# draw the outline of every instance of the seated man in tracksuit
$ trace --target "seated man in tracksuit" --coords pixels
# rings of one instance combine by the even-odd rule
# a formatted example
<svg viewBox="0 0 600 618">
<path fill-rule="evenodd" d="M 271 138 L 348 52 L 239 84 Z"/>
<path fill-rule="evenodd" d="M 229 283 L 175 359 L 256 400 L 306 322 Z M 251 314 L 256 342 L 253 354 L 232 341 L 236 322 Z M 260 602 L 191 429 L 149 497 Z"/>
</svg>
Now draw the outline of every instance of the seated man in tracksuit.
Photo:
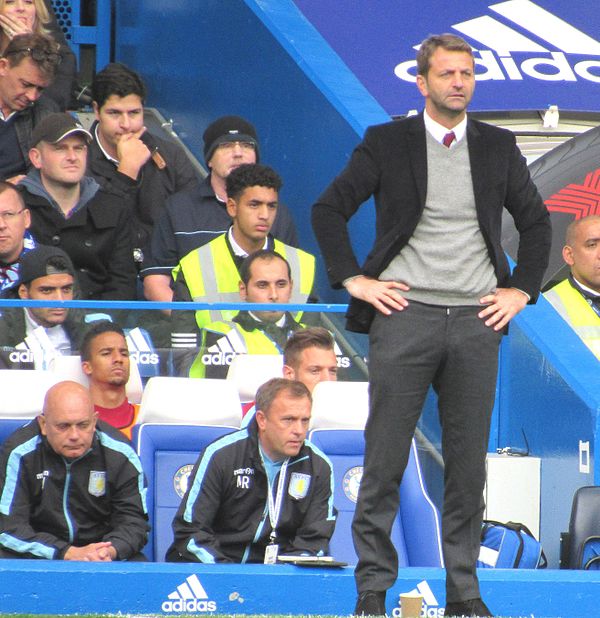
<svg viewBox="0 0 600 618">
<path fill-rule="evenodd" d="M 140 461 L 133 448 L 120 431 L 97 419 L 89 392 L 79 383 L 65 381 L 54 385 L 46 394 L 42 414 L 14 433 L 5 441 L 0 452 L 0 557 L 86 561 L 145 560 L 141 551 L 146 543 L 149 529 L 145 500 L 146 486 Z"/>
<path fill-rule="evenodd" d="M 273 237 L 270 232 L 278 210 L 279 191 L 282 181 L 278 174 L 269 167 L 257 164 L 245 164 L 233 170 L 226 179 L 227 193 L 227 211 L 234 221 L 228 231 L 183 257 L 173 272 L 174 284 L 174 301 L 182 301 L 234 303 L 239 302 L 240 265 L 247 256 L 262 249 L 274 250 L 289 261 L 294 288 L 290 303 L 306 303 L 312 295 L 315 278 L 315 259 L 313 255 L 285 244 Z M 172 347 L 198 347 L 200 330 L 210 322 L 232 319 L 238 311 L 214 310 L 201 310 L 194 311 L 172 310 Z"/>
<path fill-rule="evenodd" d="M 333 502 L 333 472 L 331 462 L 305 438 L 311 414 L 311 394 L 302 383 L 275 377 L 260 387 L 256 397 L 257 414 L 248 427 L 218 439 L 206 448 L 199 458 L 189 479 L 188 488 L 173 522 L 174 541 L 167 553 L 167 561 L 213 563 L 217 562 L 258 563 L 274 563 L 279 555 L 326 555 L 336 518 Z"/>
</svg>

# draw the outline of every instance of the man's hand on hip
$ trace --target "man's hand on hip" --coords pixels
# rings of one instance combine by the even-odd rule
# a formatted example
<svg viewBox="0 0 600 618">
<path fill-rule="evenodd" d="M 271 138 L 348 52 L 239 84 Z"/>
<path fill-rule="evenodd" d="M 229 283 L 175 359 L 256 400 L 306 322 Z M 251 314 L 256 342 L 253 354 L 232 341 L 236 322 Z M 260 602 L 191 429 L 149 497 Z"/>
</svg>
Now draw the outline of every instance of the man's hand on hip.
<svg viewBox="0 0 600 618">
<path fill-rule="evenodd" d="M 493 327 L 496 332 L 504 328 L 514 316 L 518 314 L 528 303 L 528 296 L 523 292 L 514 288 L 498 288 L 496 291 L 481 298 L 480 303 L 487 306 L 477 316 L 485 320 L 485 325 Z"/>
<path fill-rule="evenodd" d="M 385 315 L 390 315 L 393 310 L 401 311 L 410 303 L 395 290 L 408 291 L 409 287 L 405 284 L 393 281 L 382 281 L 361 275 L 350 279 L 344 284 L 348 292 L 354 297 L 370 303 L 380 312 Z"/>
</svg>

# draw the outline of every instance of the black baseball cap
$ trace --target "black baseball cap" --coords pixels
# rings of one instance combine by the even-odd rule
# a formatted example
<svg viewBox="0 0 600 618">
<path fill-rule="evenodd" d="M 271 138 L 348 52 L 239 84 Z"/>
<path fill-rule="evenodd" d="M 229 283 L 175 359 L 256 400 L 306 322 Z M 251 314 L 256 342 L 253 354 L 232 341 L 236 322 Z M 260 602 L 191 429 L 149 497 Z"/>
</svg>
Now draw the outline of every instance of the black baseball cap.
<svg viewBox="0 0 600 618">
<path fill-rule="evenodd" d="M 92 136 L 70 113 L 52 113 L 40 121 L 32 131 L 31 146 L 35 147 L 39 142 L 43 141 L 54 144 L 72 134 L 79 133 L 83 135 L 88 143 L 92 141 Z"/>
<path fill-rule="evenodd" d="M 71 274 L 75 279 L 75 271 L 71 259 L 61 248 L 44 245 L 37 245 L 36 247 L 24 253 L 19 261 L 19 284 L 27 284 L 38 278 L 56 274 Z M 58 268 L 48 262 L 54 258 L 60 258 L 64 264 L 64 268 Z"/>
</svg>

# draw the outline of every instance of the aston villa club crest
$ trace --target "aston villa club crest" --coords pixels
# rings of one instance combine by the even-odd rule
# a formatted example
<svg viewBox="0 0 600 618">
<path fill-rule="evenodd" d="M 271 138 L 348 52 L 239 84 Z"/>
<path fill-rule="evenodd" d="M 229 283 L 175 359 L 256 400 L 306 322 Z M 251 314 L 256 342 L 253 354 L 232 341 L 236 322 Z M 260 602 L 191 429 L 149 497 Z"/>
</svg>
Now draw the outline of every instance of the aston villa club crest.
<svg viewBox="0 0 600 618">
<path fill-rule="evenodd" d="M 358 492 L 363 473 L 363 466 L 356 466 L 346 471 L 344 475 L 342 483 L 344 492 L 348 499 L 355 503 L 357 502 Z"/>
<path fill-rule="evenodd" d="M 105 495 L 106 489 L 106 471 L 90 471 L 89 477 L 88 488 L 88 492 L 92 495 L 96 497 L 100 497 Z"/>
<path fill-rule="evenodd" d="M 183 498 L 187 490 L 189 477 L 193 469 L 193 464 L 187 464 L 182 466 L 178 469 L 174 475 L 173 479 L 173 483 L 175 491 L 180 498 Z"/>
<path fill-rule="evenodd" d="M 291 474 L 288 491 L 289 495 L 293 498 L 298 500 L 306 497 L 310 486 L 311 479 L 310 475 L 295 472 Z"/>
</svg>

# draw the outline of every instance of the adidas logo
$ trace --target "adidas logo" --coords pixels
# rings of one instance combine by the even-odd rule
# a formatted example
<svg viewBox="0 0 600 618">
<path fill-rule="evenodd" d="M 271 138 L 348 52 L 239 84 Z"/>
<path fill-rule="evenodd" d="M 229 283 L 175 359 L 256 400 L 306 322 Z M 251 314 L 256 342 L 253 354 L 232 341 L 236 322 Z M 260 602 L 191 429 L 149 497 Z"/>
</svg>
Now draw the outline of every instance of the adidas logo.
<svg viewBox="0 0 600 618">
<path fill-rule="evenodd" d="M 521 81 L 528 77 L 538 80 L 556 82 L 578 82 L 578 77 L 591 82 L 600 83 L 600 42 L 530 0 L 507 0 L 488 7 L 495 15 L 485 15 L 454 24 L 450 26 L 462 36 L 480 44 L 473 47 L 477 69 L 476 81 L 501 80 Z M 405 81 L 414 82 L 416 61 L 411 60 L 399 63 L 394 70 L 396 76 Z M 569 61 L 566 55 L 583 57 L 574 62 Z"/>
<path fill-rule="evenodd" d="M 208 600 L 208 595 L 195 574 L 186 578 L 185 582 L 179 585 L 176 590 L 168 595 L 168 600 L 162 603 L 162 611 L 167 612 L 185 613 L 194 612 L 215 612 L 217 609 L 217 602 Z"/>
<path fill-rule="evenodd" d="M 421 615 L 421 618 L 442 618 L 444 615 L 444 608 L 440 608 L 438 602 L 427 581 L 423 580 L 412 590 L 407 592 L 411 594 L 416 594 L 423 597 L 423 607 Z M 392 614 L 395 618 L 400 618 L 401 614 L 400 602 L 398 606 L 393 609 Z"/>
<path fill-rule="evenodd" d="M 130 330 L 126 335 L 126 340 L 129 351 L 130 360 L 140 365 L 157 365 L 160 361 L 158 354 L 152 348 L 142 332 L 138 327 L 137 327 Z"/>
</svg>

